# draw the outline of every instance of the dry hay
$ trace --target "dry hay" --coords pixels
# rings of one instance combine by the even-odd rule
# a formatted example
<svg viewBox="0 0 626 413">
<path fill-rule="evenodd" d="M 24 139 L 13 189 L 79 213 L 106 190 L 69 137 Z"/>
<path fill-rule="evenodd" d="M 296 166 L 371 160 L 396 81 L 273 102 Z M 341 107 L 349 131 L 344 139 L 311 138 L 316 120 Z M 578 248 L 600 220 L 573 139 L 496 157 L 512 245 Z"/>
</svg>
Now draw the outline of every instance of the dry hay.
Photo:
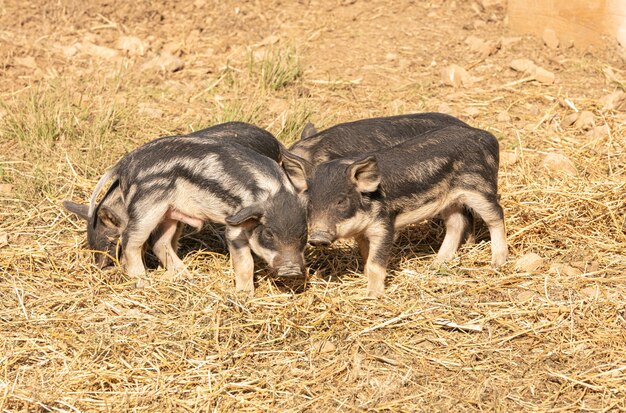
<svg viewBox="0 0 626 413">
<path fill-rule="evenodd" d="M 545 49 L 539 39 L 507 37 L 501 9 L 487 10 L 461 2 L 325 2 L 276 6 L 198 1 L 188 5 L 64 4 L 6 2 L 0 5 L 1 51 L 6 76 L 0 79 L 2 102 L 0 125 L 0 380 L 0 409 L 12 411 L 626 411 L 626 260 L 625 255 L 626 179 L 624 111 L 604 107 L 601 98 L 626 86 L 616 45 L 588 52 Z M 510 261 L 499 273 L 489 269 L 489 242 L 465 244 L 452 264 L 436 268 L 430 264 L 444 232 L 437 222 L 420 224 L 402 233 L 396 244 L 385 298 L 363 300 L 365 286 L 356 249 L 350 242 L 307 253 L 311 274 L 307 287 L 274 279 L 259 265 L 255 298 L 245 299 L 233 294 L 233 276 L 218 228 L 185 235 L 182 246 L 191 275 L 169 279 L 157 270 L 149 273 L 150 286 L 138 290 L 120 271 L 95 269 L 84 246 L 84 225 L 59 207 L 62 198 L 86 199 L 101 172 L 125 152 L 154 137 L 233 119 L 248 120 L 267 127 L 285 142 L 294 140 L 309 118 L 321 127 L 359 117 L 444 109 L 497 135 L 503 154 L 500 182 L 511 251 Z M 544 85 L 508 68 L 514 58 L 529 58 L 557 74 L 555 85 Z M 441 84 L 440 70 L 451 62 L 467 68 L 472 86 L 455 88 Z M 140 68 L 160 50 L 182 59 L 185 67 L 174 72 Z M 471 34 L 502 44 L 491 56 L 468 53 L 464 39 Z M 147 44 L 144 55 L 125 55 L 115 46 L 120 35 L 134 35 Z M 575 110 L 592 112 L 597 129 L 584 130 L 561 121 Z M 551 172 L 541 164 L 548 153 L 563 153 L 576 169 Z M 545 260 L 536 272 L 515 269 L 516 259 L 533 251 Z M 106 50 L 83 46 L 91 43 L 118 51 L 118 57 L 102 58 Z"/>
</svg>

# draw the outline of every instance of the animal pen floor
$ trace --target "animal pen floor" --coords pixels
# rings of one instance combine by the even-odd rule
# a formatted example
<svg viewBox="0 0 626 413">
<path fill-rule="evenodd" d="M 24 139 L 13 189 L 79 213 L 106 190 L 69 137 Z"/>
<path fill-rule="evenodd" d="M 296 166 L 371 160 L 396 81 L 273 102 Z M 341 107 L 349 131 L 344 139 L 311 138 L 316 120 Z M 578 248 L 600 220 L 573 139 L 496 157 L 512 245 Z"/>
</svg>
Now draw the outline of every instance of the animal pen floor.
<svg viewBox="0 0 626 413">
<path fill-rule="evenodd" d="M 509 34 L 502 4 L 483 8 L 471 1 L 312 0 L 296 2 L 199 0 L 186 2 L 97 0 L 30 1 L 4 0 L 0 8 L 0 411 L 179 411 L 507 411 L 626 411 L 626 113 L 624 55 L 613 39 L 591 50 L 547 47 L 541 39 Z M 385 298 L 364 300 L 365 283 L 355 246 L 348 242 L 323 250 L 307 250 L 311 278 L 305 287 L 273 278 L 259 265 L 256 295 L 249 300 L 234 294 L 232 270 L 217 227 L 184 236 L 182 249 L 190 274 L 171 279 L 156 270 L 149 273 L 150 286 L 140 289 L 117 269 L 101 271 L 94 267 L 85 245 L 84 224 L 59 206 L 64 198 L 86 202 L 99 176 L 124 153 L 155 137 L 186 132 L 227 120 L 245 120 L 267 128 L 286 144 L 296 139 L 308 119 L 320 128 L 359 118 L 425 111 L 444 111 L 495 134 L 501 145 L 500 190 L 507 223 L 510 261 L 500 272 L 489 268 L 489 240 L 463 246 L 450 266 L 430 265 L 444 233 L 439 222 L 426 222 L 404 231 L 396 242 Z M 515 59 L 529 59 L 554 75 L 556 81 L 515 70 L 510 68 Z M 517 267 L 517 259 L 529 253 L 539 254 L 541 261 Z M 444 72 L 453 63 L 469 72 Z"/>
</svg>

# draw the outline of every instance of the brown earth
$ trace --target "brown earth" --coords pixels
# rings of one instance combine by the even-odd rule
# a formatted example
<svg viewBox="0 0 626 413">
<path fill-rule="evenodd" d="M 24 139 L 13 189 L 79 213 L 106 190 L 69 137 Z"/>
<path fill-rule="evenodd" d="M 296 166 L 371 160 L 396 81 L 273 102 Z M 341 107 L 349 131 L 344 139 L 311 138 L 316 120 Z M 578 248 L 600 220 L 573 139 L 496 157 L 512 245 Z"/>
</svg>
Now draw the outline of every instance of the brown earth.
<svg viewBox="0 0 626 413">
<path fill-rule="evenodd" d="M 4 1 L 0 10 L 0 409 L 12 411 L 626 411 L 626 158 L 625 154 L 626 86 L 625 53 L 612 38 L 594 49 L 548 48 L 541 39 L 508 33 L 504 1 L 210 1 Z M 260 268 L 256 296 L 248 300 L 233 294 L 233 275 L 217 229 L 187 234 L 182 245 L 191 275 L 168 280 L 158 270 L 148 275 L 152 285 L 140 290 L 119 270 L 95 269 L 84 246 L 84 224 L 60 208 L 61 199 L 86 200 L 99 176 L 125 152 L 157 136 L 190 131 L 218 122 L 239 118 L 267 128 L 286 143 L 296 140 L 307 119 L 321 127 L 359 118 L 425 111 L 445 111 L 496 134 L 501 146 L 500 190 L 508 228 L 511 257 L 504 270 L 489 269 L 489 243 L 465 244 L 452 264 L 434 269 L 430 264 L 444 231 L 437 222 L 418 225 L 404 232 L 397 241 L 385 298 L 375 301 L 362 299 L 365 283 L 354 246 L 348 242 L 326 251 L 308 250 L 311 276 L 306 289 L 295 292 Z M 299 72 L 277 87 L 265 80 L 269 66 L 287 55 L 281 70 Z M 512 61 L 530 58 L 543 72 L 512 70 Z M 539 254 L 539 261 L 515 263 L 529 252 Z M 454 63 L 467 71 L 445 71 Z"/>
</svg>

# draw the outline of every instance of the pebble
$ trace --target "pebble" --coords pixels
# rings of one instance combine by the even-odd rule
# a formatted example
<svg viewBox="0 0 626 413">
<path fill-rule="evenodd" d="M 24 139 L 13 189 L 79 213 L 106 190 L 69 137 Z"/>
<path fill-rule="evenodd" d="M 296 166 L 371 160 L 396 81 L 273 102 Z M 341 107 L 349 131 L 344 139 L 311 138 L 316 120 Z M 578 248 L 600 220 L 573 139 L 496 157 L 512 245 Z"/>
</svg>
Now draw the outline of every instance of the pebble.
<svg viewBox="0 0 626 413">
<path fill-rule="evenodd" d="M 609 135 L 610 130 L 608 124 L 604 124 L 599 126 L 594 127 L 592 131 L 591 130 L 591 135 L 595 138 L 602 138 Z"/>
<path fill-rule="evenodd" d="M 500 112 L 497 116 L 497 121 L 500 122 L 506 123 L 511 121 L 511 118 L 509 114 L 505 112 Z"/>
<path fill-rule="evenodd" d="M 510 67 L 515 71 L 531 73 L 535 70 L 537 66 L 536 65 L 532 60 L 528 59 L 515 59 L 510 62 Z"/>
<path fill-rule="evenodd" d="M 574 267 L 567 264 L 559 263 L 555 263 L 550 266 L 548 271 L 549 273 L 567 276 L 577 276 L 583 273 L 580 269 Z"/>
<path fill-rule="evenodd" d="M 142 71 L 151 70 L 173 72 L 180 70 L 184 67 L 184 63 L 182 59 L 170 53 L 165 52 L 160 55 L 156 56 L 142 64 L 141 69 Z"/>
<path fill-rule="evenodd" d="M 593 113 L 589 111 L 582 111 L 579 115 L 577 120 L 575 121 L 574 126 L 579 129 L 587 131 L 593 129 L 595 126 L 595 121 Z"/>
<path fill-rule="evenodd" d="M 555 76 L 553 72 L 547 70 L 541 67 L 536 67 L 534 72 L 533 73 L 534 78 L 541 83 L 548 84 L 553 84 L 555 80 Z"/>
<path fill-rule="evenodd" d="M 517 151 L 506 151 L 500 153 L 500 164 L 503 166 L 510 166 L 516 164 L 519 159 L 519 155 Z"/>
<path fill-rule="evenodd" d="M 565 116 L 561 122 L 560 123 L 561 128 L 565 129 L 570 127 L 575 124 L 578 119 L 579 115 L 579 113 L 578 112 L 574 112 Z"/>
<path fill-rule="evenodd" d="M 138 113 L 142 115 L 146 115 L 148 117 L 156 119 L 162 117 L 164 113 L 162 110 L 148 106 L 144 104 L 140 104 L 138 108 Z"/>
<path fill-rule="evenodd" d="M 542 37 L 545 44 L 551 49 L 557 49 L 559 45 L 559 40 L 555 31 L 556 30 L 554 30 L 550 28 L 546 28 L 543 33 Z"/>
<path fill-rule="evenodd" d="M 107 47 L 101 46 L 88 42 L 84 42 L 81 46 L 81 51 L 91 56 L 106 59 L 112 59 L 118 56 L 118 51 Z"/>
<path fill-rule="evenodd" d="M 524 255 L 518 259 L 515 266 L 516 270 L 531 273 L 535 272 L 539 269 L 544 265 L 544 259 L 539 255 L 535 253 L 529 253 Z"/>
<path fill-rule="evenodd" d="M 387 53 L 385 57 L 386 60 L 391 62 L 397 60 L 398 57 L 396 53 L 390 53 L 392 52 L 388 53 Z"/>
<path fill-rule="evenodd" d="M 564 155 L 556 153 L 547 154 L 541 164 L 551 172 L 562 173 L 569 176 L 573 176 L 577 175 L 577 170 L 575 166 L 571 160 Z"/>
<path fill-rule="evenodd" d="M 117 48 L 126 52 L 133 57 L 138 55 L 143 56 L 145 52 L 145 46 L 141 39 L 135 36 L 123 36 L 118 39 L 117 44 Z"/>
<path fill-rule="evenodd" d="M 533 76 L 535 80 L 545 84 L 550 84 L 554 83 L 555 79 L 554 73 L 536 65 L 532 60 L 523 58 L 521 59 L 515 59 L 510 62 L 510 67 L 514 70 L 528 74 Z"/>
<path fill-rule="evenodd" d="M 599 101 L 603 106 L 603 111 L 614 110 L 626 110 L 626 93 L 621 91 L 617 91 L 610 94 L 603 96 Z"/>
<path fill-rule="evenodd" d="M 323 354 L 332 353 L 336 351 L 336 347 L 333 343 L 328 340 L 323 340 L 315 343 L 312 347 L 312 351 L 315 353 L 319 354 Z"/>
<path fill-rule="evenodd" d="M 35 60 L 32 56 L 27 56 L 25 57 L 17 57 L 15 58 L 15 62 L 17 65 L 32 69 L 36 69 L 38 68 L 37 64 Z"/>
<path fill-rule="evenodd" d="M 451 85 L 455 87 L 460 87 L 461 85 L 466 87 L 472 85 L 472 80 L 468 72 L 463 68 L 455 64 L 452 64 L 443 69 L 441 73 L 441 77 L 444 84 Z"/>
</svg>

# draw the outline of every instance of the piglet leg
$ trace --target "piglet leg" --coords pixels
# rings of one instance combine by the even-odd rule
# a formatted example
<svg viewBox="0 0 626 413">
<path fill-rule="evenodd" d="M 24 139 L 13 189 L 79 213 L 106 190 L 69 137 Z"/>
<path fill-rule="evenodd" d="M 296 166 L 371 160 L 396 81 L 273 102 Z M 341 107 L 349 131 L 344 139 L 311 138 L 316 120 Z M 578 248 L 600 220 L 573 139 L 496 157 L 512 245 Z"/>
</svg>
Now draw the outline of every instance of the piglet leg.
<svg viewBox="0 0 626 413">
<path fill-rule="evenodd" d="M 248 239 L 243 229 L 227 226 L 225 233 L 226 239 L 230 254 L 235 276 L 236 291 L 248 292 L 251 297 L 254 293 L 254 263 L 251 250 L 249 244 Z"/>
<path fill-rule="evenodd" d="M 183 226 L 178 221 L 166 218 L 163 222 L 160 223 L 153 235 L 155 241 L 153 247 L 153 251 L 163 266 L 169 272 L 175 273 L 185 268 L 183 261 L 178 256 L 176 250 L 178 236 L 180 235 L 179 227 Z"/>
<path fill-rule="evenodd" d="M 394 237 L 394 233 L 393 226 L 382 222 L 371 226 L 366 231 L 365 236 L 369 241 L 369 251 L 366 262 L 364 272 L 368 279 L 367 295 L 371 298 L 376 298 L 384 295 L 385 285 L 386 271 Z"/>
</svg>

